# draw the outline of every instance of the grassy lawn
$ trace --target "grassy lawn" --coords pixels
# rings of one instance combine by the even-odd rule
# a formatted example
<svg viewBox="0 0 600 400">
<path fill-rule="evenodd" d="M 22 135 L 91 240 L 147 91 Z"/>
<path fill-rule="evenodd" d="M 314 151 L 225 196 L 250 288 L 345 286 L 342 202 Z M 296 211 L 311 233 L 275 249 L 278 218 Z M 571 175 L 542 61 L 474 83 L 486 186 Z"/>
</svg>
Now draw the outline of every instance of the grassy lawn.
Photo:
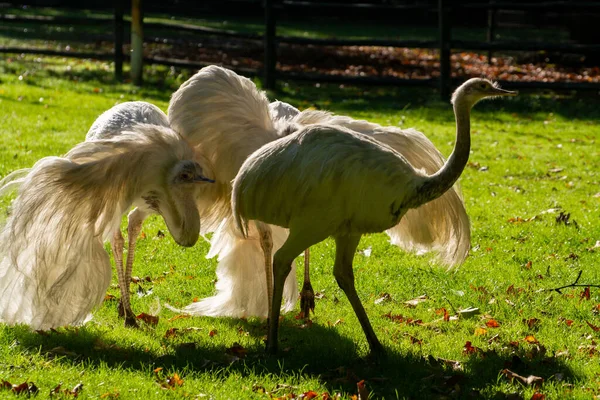
<svg viewBox="0 0 600 400">
<path fill-rule="evenodd" d="M 203 240 L 191 249 L 176 246 L 159 217 L 147 219 L 139 242 L 134 274 L 143 279 L 133 286 L 133 310 L 160 316 L 158 324 L 127 330 L 117 316 L 116 301 L 109 295 L 87 326 L 32 333 L 25 327 L 0 326 L 0 379 L 15 384 L 33 381 L 44 398 L 61 383 L 57 397 L 70 398 L 76 385 L 83 384 L 80 397 L 109 399 L 166 398 L 252 399 L 289 398 L 312 391 L 350 398 L 357 393 L 357 382 L 363 379 L 372 398 L 531 398 L 537 392 L 551 399 L 600 397 L 600 349 L 595 348 L 600 335 L 600 289 L 576 287 L 557 292 L 545 290 L 571 284 L 581 271 L 580 283 L 600 285 L 600 103 L 599 98 L 522 92 L 518 98 L 478 104 L 472 115 L 472 156 L 461 182 L 473 230 L 472 251 L 463 266 L 449 272 L 434 264 L 430 256 L 411 256 L 390 245 L 383 233 L 362 238 L 354 267 L 359 294 L 377 334 L 388 350 L 388 358 L 377 363 L 368 358 L 367 343 L 349 303 L 332 276 L 334 245 L 330 239 L 311 249 L 313 286 L 321 295 L 310 327 L 290 313 L 281 322 L 279 356 L 270 358 L 263 353 L 266 322 L 258 319 L 180 318 L 160 304 L 180 306 L 213 293 L 216 261 L 204 259 L 209 246 Z M 145 88 L 113 83 L 110 64 L 51 58 L 3 58 L 0 66 L 0 177 L 50 155 L 61 155 L 81 140 L 98 114 L 123 100 L 147 100 L 166 110 L 170 94 L 189 76 L 190 72 L 148 66 Z M 451 105 L 439 101 L 437 93 L 429 89 L 317 86 L 289 82 L 270 96 L 304 108 L 312 106 L 384 124 L 415 127 L 423 132 L 448 156 L 455 136 Z M 504 368 L 521 375 L 543 377 L 543 384 L 528 386 L 506 378 Z M 479 311 L 445 321 L 443 308 L 451 318 L 470 306 Z M 404 302 L 424 295 L 427 299 L 411 307 Z M 116 274 L 108 294 L 118 297 Z M 10 390 L 0 383 L 0 397 L 11 397 Z M 4 219 L 10 199 L 0 199 Z"/>
</svg>

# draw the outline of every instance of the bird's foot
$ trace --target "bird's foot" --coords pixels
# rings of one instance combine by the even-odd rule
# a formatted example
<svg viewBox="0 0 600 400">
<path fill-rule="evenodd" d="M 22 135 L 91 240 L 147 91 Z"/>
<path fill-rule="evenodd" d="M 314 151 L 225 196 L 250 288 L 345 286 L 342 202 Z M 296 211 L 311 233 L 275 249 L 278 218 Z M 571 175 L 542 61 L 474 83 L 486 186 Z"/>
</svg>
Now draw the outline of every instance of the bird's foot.
<svg viewBox="0 0 600 400">
<path fill-rule="evenodd" d="M 380 342 L 375 342 L 377 343 L 372 343 L 370 344 L 370 348 L 369 359 L 376 362 L 384 360 L 386 358 L 387 354 L 384 347 L 382 346 Z"/>
<path fill-rule="evenodd" d="M 123 318 L 125 319 L 124 326 L 126 327 L 137 328 L 139 327 L 136 317 L 134 313 L 130 308 L 126 311 L 122 301 L 120 299 L 117 307 L 118 313 L 119 318 Z"/>
<path fill-rule="evenodd" d="M 125 318 L 125 321 L 124 326 L 130 328 L 139 328 L 136 318 L 132 313 Z"/>
<path fill-rule="evenodd" d="M 315 304 L 315 298 L 314 291 L 310 283 L 311 282 L 304 282 L 303 287 L 300 293 L 300 307 L 302 317 L 308 320 L 311 310 L 314 314 Z"/>
</svg>

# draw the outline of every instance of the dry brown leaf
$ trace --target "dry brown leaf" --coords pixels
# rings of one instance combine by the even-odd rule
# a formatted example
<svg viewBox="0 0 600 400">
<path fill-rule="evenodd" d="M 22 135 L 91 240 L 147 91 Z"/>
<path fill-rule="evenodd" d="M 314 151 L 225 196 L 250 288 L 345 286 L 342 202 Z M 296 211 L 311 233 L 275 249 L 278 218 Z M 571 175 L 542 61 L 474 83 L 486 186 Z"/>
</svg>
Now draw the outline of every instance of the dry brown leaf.
<svg viewBox="0 0 600 400">
<path fill-rule="evenodd" d="M 485 323 L 487 327 L 492 328 L 496 328 L 500 327 L 500 323 L 494 319 L 490 319 L 485 322 Z"/>
<path fill-rule="evenodd" d="M 365 382 L 366 381 L 362 380 L 357 383 L 358 396 L 358 400 L 368 400 L 369 396 L 369 392 L 367 388 L 366 387 Z"/>
<path fill-rule="evenodd" d="M 524 340 L 529 343 L 533 344 L 537 344 L 539 343 L 537 339 L 532 335 L 527 335 Z"/>
<path fill-rule="evenodd" d="M 540 387 L 544 380 L 544 379 L 540 377 L 532 375 L 525 377 L 519 375 L 507 369 L 501 371 L 504 376 L 505 376 L 512 382 L 516 380 L 526 386 Z"/>
<path fill-rule="evenodd" d="M 247 354 L 247 349 L 242 346 L 238 343 L 234 343 L 232 347 L 227 348 L 226 351 L 227 354 L 235 356 L 239 358 L 244 358 Z"/>
<path fill-rule="evenodd" d="M 589 300 L 590 298 L 590 288 L 589 286 L 585 288 L 580 295 L 581 300 L 582 299 Z"/>
<path fill-rule="evenodd" d="M 187 314 L 179 314 L 181 315 L 177 315 L 169 319 L 168 318 L 168 322 L 172 322 L 176 320 L 189 318 L 191 316 Z"/>
<path fill-rule="evenodd" d="M 587 321 L 586 320 L 587 325 L 591 328 L 592 328 L 592 330 L 596 332 L 600 331 L 600 327 L 596 326 L 592 324 Z"/>
<path fill-rule="evenodd" d="M 157 325 L 159 321 L 159 317 L 144 313 L 139 314 L 135 318 L 140 320 L 149 325 L 155 326 Z"/>
</svg>

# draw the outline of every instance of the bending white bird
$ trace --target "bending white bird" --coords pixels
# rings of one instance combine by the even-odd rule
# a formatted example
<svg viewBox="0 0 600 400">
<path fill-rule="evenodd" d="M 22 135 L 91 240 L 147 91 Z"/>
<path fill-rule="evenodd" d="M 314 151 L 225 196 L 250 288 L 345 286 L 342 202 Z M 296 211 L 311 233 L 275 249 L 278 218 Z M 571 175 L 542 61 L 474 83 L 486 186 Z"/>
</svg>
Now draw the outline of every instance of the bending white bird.
<svg viewBox="0 0 600 400">
<path fill-rule="evenodd" d="M 487 80 L 476 78 L 469 80 L 457 89 L 452 98 L 456 120 L 456 144 L 451 156 L 440 170 L 430 175 L 414 167 L 402 154 L 370 137 L 337 125 L 312 125 L 259 149 L 244 162 L 233 184 L 232 207 L 236 224 L 243 233 L 247 232 L 248 222 L 252 220 L 288 228 L 289 236 L 284 244 L 275 254 L 273 262 L 274 283 L 273 292 L 273 304 L 270 309 L 268 334 L 266 346 L 268 352 L 276 352 L 278 327 L 283 284 L 289 274 L 293 260 L 304 250 L 330 236 L 336 240 L 336 257 L 334 267 L 334 275 L 339 285 L 346 294 L 361 324 L 372 353 L 381 353 L 383 348 L 373 330 L 355 289 L 352 262 L 360 238 L 363 234 L 384 231 L 397 225 L 406 212 L 438 198 L 451 189 L 461 174 L 468 160 L 470 149 L 470 111 L 473 105 L 483 98 L 516 94 L 501 89 Z"/>
<path fill-rule="evenodd" d="M 86 136 L 86 141 L 93 141 L 113 138 L 126 132 L 141 124 L 149 124 L 169 130 L 169 126 L 166 114 L 153 104 L 140 101 L 133 101 L 119 104 L 106 111 L 97 118 L 90 128 Z M 130 295 L 130 286 L 137 238 L 141 230 L 143 222 L 148 215 L 154 212 L 149 206 L 134 208 L 128 215 L 128 247 L 127 258 L 123 267 L 123 253 L 124 241 L 120 229 L 115 231 L 111 241 L 111 246 L 115 260 L 121 297 L 119 303 L 119 315 L 125 318 L 125 326 L 137 326 L 135 315 L 131 308 Z M 203 167 L 201 173 L 212 175 L 211 169 L 207 160 L 203 158 L 201 154 L 195 154 L 194 159 Z M 210 192 L 213 185 L 203 187 L 204 191 Z M 205 182 L 215 182 L 206 177 Z M 195 242 L 188 245 L 192 246 Z"/>
<path fill-rule="evenodd" d="M 284 136 L 304 126 L 321 123 L 339 125 L 360 133 L 371 135 L 375 139 L 394 148 L 414 166 L 431 174 L 441 168 L 445 160 L 432 143 L 421 133 L 415 130 L 403 130 L 318 111 L 300 111 L 288 104 L 278 101 L 270 103 L 251 81 L 228 70 L 215 66 L 210 66 L 203 69 L 183 84 L 173 95 L 168 111 L 169 121 L 172 127 L 199 147 L 216 165 L 214 169 L 220 173 L 216 180 L 223 189 L 214 200 L 218 211 L 216 221 L 220 222 L 211 241 L 211 249 L 207 257 L 218 256 L 216 295 L 190 305 L 183 310 L 193 315 L 227 316 L 268 316 L 268 287 L 266 278 L 257 272 L 263 270 L 263 248 L 268 245 L 260 242 L 258 229 L 251 225 L 248 240 L 241 237 L 232 223 L 227 194 L 231 191 L 230 182 L 247 156 L 265 144 Z M 455 186 L 440 198 L 417 209 L 410 210 L 398 225 L 388 230 L 392 242 L 408 251 L 434 251 L 441 262 L 450 265 L 461 263 L 467 255 L 470 244 L 470 231 L 469 222 L 459 188 Z M 293 272 L 286 281 L 284 293 L 284 312 L 293 309 L 298 294 Z M 287 231 L 271 226 L 274 230 L 273 241 L 275 250 L 285 242 Z M 302 293 L 304 315 L 310 307 L 310 291 L 305 284 Z M 309 255 L 305 253 L 305 283 L 309 282 L 307 264 Z M 209 226 L 203 215 L 203 227 Z"/>
<path fill-rule="evenodd" d="M 162 215 L 170 232 L 178 243 L 189 247 L 197 241 L 200 229 L 200 221 L 196 203 L 198 183 L 208 180 L 203 175 L 203 168 L 196 162 L 193 149 L 178 135 L 168 128 L 141 124 L 111 138 L 81 143 L 73 148 L 64 158 L 48 157 L 37 162 L 19 182 L 19 192 L 12 205 L 11 213 L 0 233 L 0 322 L 11 324 L 24 323 L 35 329 L 44 329 L 84 323 L 92 310 L 102 302 L 111 279 L 111 269 L 108 254 L 104 251 L 103 241 L 116 238 L 122 216 L 132 205 Z M 114 258 L 122 271 L 122 262 L 117 251 Z"/>
</svg>

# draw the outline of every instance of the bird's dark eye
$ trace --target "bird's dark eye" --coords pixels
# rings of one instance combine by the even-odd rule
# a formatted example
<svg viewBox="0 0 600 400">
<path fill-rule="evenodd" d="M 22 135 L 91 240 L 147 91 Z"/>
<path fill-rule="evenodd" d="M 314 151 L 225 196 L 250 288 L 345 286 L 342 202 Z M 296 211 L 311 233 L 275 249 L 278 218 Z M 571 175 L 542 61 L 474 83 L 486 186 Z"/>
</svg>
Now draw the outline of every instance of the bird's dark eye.
<svg viewBox="0 0 600 400">
<path fill-rule="evenodd" d="M 481 83 L 480 86 L 481 89 L 485 89 L 487 87 L 486 83 Z"/>
<path fill-rule="evenodd" d="M 183 181 L 191 181 L 193 178 L 192 174 L 189 172 L 183 172 L 179 175 L 179 179 Z"/>
</svg>

